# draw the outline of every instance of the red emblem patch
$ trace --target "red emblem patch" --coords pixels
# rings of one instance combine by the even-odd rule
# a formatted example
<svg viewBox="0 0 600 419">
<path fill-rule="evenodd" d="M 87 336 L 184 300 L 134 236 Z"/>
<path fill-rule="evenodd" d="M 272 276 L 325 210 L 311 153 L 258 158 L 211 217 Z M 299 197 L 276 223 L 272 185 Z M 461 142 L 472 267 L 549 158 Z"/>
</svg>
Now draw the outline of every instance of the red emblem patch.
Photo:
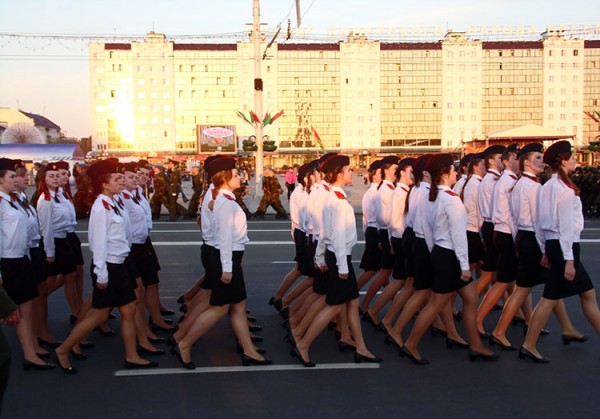
<svg viewBox="0 0 600 419">
<path fill-rule="evenodd" d="M 103 206 L 104 206 L 106 210 L 110 210 L 111 206 L 110 205 L 107 201 L 103 200 L 102 199 Z"/>
<path fill-rule="evenodd" d="M 452 196 L 459 197 L 459 195 L 454 192 L 450 190 L 445 190 L 446 193 Z"/>
<path fill-rule="evenodd" d="M 338 191 L 334 191 L 336 196 L 340 199 L 345 199 L 345 198 L 344 194 Z"/>
</svg>

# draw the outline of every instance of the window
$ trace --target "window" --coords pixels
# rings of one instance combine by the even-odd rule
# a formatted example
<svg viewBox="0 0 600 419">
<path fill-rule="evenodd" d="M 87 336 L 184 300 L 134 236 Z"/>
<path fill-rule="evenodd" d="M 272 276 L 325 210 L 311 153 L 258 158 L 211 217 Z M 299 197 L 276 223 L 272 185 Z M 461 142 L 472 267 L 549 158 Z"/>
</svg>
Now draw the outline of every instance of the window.
<svg viewBox="0 0 600 419">
<path fill-rule="evenodd" d="M 578 56 L 578 50 L 576 49 L 574 50 L 573 51 L 573 56 Z"/>
</svg>

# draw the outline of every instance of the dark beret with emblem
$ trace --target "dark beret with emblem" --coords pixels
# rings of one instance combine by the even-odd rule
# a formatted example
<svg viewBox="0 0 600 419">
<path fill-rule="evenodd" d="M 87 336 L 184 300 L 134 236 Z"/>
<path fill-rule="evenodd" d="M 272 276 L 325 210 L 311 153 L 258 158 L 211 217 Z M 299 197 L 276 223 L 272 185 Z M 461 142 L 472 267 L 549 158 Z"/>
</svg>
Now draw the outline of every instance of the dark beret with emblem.
<svg viewBox="0 0 600 419">
<path fill-rule="evenodd" d="M 447 153 L 443 153 L 441 154 L 437 154 L 432 157 L 429 162 L 428 166 L 428 170 L 432 175 L 440 173 L 443 169 L 453 165 L 454 164 L 454 160 L 451 154 Z"/>
<path fill-rule="evenodd" d="M 327 159 L 321 162 L 321 171 L 325 173 L 331 172 L 333 170 L 338 167 L 349 166 L 350 163 L 349 156 L 336 154 L 331 156 Z"/>
<path fill-rule="evenodd" d="M 415 173 L 415 177 L 418 173 L 419 177 L 425 169 L 425 167 L 429 159 L 432 155 L 433 154 L 424 154 L 415 159 L 413 163 L 413 172 Z"/>
<path fill-rule="evenodd" d="M 519 147 L 517 143 L 511 143 L 513 144 L 509 144 L 505 149 L 502 154 L 502 160 L 507 159 L 510 153 L 514 153 L 518 155 L 519 149 Z"/>
<path fill-rule="evenodd" d="M 0 158 L 0 170 L 6 170 L 15 171 L 18 167 L 18 163 L 14 160 L 6 158 Z"/>
<path fill-rule="evenodd" d="M 519 158 L 524 155 L 531 152 L 538 152 L 542 153 L 543 151 L 543 145 L 540 143 L 529 143 L 519 149 L 518 154 L 517 154 Z"/>
<path fill-rule="evenodd" d="M 149 169 L 151 168 L 151 164 L 147 161 L 149 160 L 142 159 L 137 162 L 138 169 L 139 168 L 144 168 Z"/>
<path fill-rule="evenodd" d="M 69 163 L 63 160 L 49 164 L 54 164 L 57 168 L 58 169 L 65 170 L 69 170 L 70 168 Z"/>
<path fill-rule="evenodd" d="M 136 172 L 138 168 L 138 164 L 134 162 L 124 163 L 124 170 L 127 171 L 132 172 Z"/>
<path fill-rule="evenodd" d="M 460 161 L 460 166 L 468 166 L 472 159 L 475 158 L 476 158 L 477 154 L 471 153 L 469 153 L 462 157 L 462 158 Z"/>
<path fill-rule="evenodd" d="M 339 153 L 333 152 L 329 152 L 325 154 L 318 159 L 318 167 L 317 165 L 318 170 L 323 171 L 323 166 L 322 168 L 323 163 L 329 159 L 330 158 L 337 155 Z"/>
<path fill-rule="evenodd" d="M 416 159 L 412 157 L 408 157 L 403 159 L 402 159 L 398 162 L 399 170 L 401 171 L 405 169 L 409 166 L 413 166 L 414 163 Z"/>
<path fill-rule="evenodd" d="M 380 159 L 372 162 L 368 169 L 369 172 L 374 171 L 375 171 L 381 168 L 382 164 L 382 159 Z"/>
<path fill-rule="evenodd" d="M 310 162 L 303 165 L 298 168 L 298 175 L 297 177 L 299 182 L 304 183 L 304 177 L 306 177 L 310 172 L 311 168 L 311 164 Z"/>
<path fill-rule="evenodd" d="M 15 166 L 17 169 L 20 168 L 26 168 L 25 163 L 20 159 L 14 159 L 13 161 L 15 162 Z"/>
<path fill-rule="evenodd" d="M 112 159 L 107 159 L 105 160 L 100 160 L 93 163 L 89 166 L 87 171 L 87 175 L 93 179 L 95 179 L 102 175 L 106 174 L 119 173 L 119 165 Z"/>
<path fill-rule="evenodd" d="M 394 156 L 386 156 L 381 161 L 381 166 L 388 165 L 398 164 L 399 160 L 398 157 Z"/>
<path fill-rule="evenodd" d="M 571 155 L 573 152 L 572 146 L 570 142 L 566 140 L 562 140 L 554 143 L 545 151 L 543 159 L 545 164 L 551 164 L 557 161 L 559 155 L 567 154 Z"/>
<path fill-rule="evenodd" d="M 486 159 L 493 155 L 497 154 L 501 154 L 505 151 L 505 147 L 501 145 L 493 145 L 488 147 L 480 154 L 482 154 L 482 158 Z"/>
<path fill-rule="evenodd" d="M 205 163 L 205 169 L 210 179 L 216 174 L 222 171 L 230 170 L 235 168 L 237 160 L 234 157 L 226 155 L 217 156 L 213 159 L 207 163 Z"/>
</svg>

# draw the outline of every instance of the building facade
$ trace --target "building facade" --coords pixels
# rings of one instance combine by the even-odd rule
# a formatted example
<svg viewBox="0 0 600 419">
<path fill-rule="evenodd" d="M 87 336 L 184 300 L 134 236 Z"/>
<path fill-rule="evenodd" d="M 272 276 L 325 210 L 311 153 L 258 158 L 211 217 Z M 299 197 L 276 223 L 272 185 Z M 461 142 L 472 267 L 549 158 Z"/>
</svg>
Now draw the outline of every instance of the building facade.
<svg viewBox="0 0 600 419">
<path fill-rule="evenodd" d="M 486 41 L 458 32 L 448 32 L 442 39 L 426 42 L 379 42 L 361 34 L 350 34 L 346 40 L 334 43 L 274 43 L 262 60 L 263 110 L 274 114 L 283 109 L 285 114 L 265 130 L 265 134 L 278 143 L 278 155 L 310 153 L 318 150 L 315 131 L 326 150 L 337 150 L 358 155 L 436 151 L 461 152 L 470 141 L 483 138 L 489 133 L 517 126 L 533 124 L 555 129 L 575 138 L 576 145 L 583 146 L 600 135 L 600 124 L 586 114 L 600 109 L 600 41 L 573 38 L 557 29 L 541 34 L 537 40 Z M 89 44 L 93 129 L 93 150 L 121 154 L 200 154 L 207 151 L 201 140 L 203 130 L 212 127 L 226 127 L 234 132 L 235 139 L 253 135 L 254 129 L 235 114 L 238 110 L 249 116 L 254 102 L 254 75 L 253 46 L 249 41 L 233 44 L 185 44 L 168 41 L 164 35 L 151 32 L 143 41 L 127 43 L 93 43 Z"/>
</svg>

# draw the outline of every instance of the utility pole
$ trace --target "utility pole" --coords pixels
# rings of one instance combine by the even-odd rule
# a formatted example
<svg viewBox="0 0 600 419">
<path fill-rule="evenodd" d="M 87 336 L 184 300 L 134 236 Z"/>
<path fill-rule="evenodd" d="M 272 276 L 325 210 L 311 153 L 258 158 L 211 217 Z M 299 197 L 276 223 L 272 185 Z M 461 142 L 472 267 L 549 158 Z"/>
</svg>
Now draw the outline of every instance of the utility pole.
<svg viewBox="0 0 600 419">
<path fill-rule="evenodd" d="M 254 112 L 259 118 L 263 118 L 262 107 L 262 101 L 263 81 L 261 77 L 261 67 L 262 61 L 261 46 L 262 40 L 261 33 L 260 10 L 260 0 L 253 0 L 253 26 L 252 37 L 254 49 Z M 263 128 L 262 121 L 255 122 L 255 133 L 257 148 L 255 159 L 255 196 L 262 195 L 261 183 L 263 175 Z"/>
</svg>

